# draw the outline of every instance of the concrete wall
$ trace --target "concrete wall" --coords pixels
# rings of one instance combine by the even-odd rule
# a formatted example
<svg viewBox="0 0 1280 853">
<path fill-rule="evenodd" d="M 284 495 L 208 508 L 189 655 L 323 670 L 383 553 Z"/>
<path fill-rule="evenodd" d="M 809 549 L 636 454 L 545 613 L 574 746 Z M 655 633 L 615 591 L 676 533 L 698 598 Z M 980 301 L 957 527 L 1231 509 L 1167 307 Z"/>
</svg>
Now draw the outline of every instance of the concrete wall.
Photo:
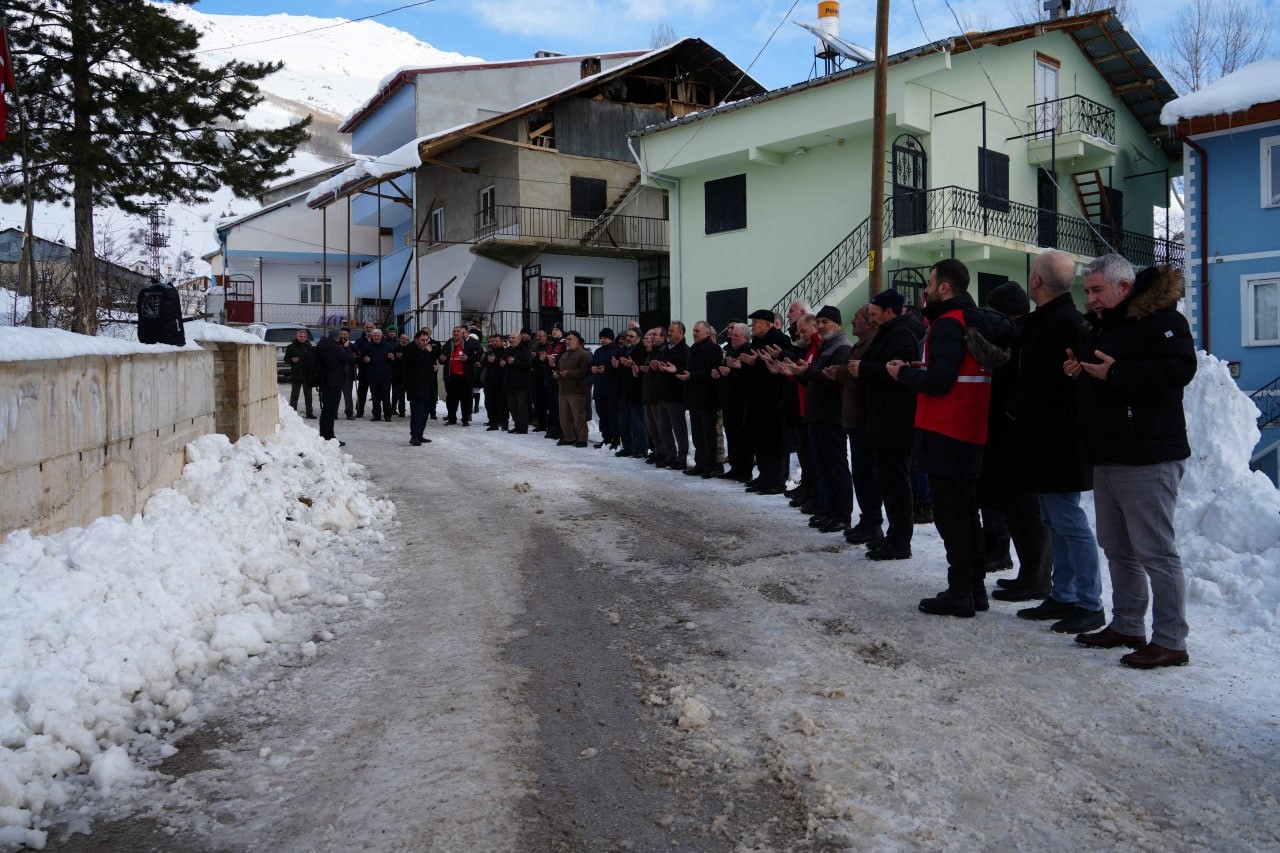
<svg viewBox="0 0 1280 853">
<path fill-rule="evenodd" d="M 248 432 L 264 436 L 274 432 L 278 419 L 274 348 L 223 343 L 205 343 L 206 350 L 109 356 L 88 355 L 44 360 L 0 362 L 0 537 L 24 527 L 41 536 L 88 523 L 101 516 L 118 515 L 129 517 L 140 511 L 152 492 L 176 483 L 186 462 L 185 447 L 190 441 L 212 432 L 223 432 L 233 441 Z"/>
</svg>

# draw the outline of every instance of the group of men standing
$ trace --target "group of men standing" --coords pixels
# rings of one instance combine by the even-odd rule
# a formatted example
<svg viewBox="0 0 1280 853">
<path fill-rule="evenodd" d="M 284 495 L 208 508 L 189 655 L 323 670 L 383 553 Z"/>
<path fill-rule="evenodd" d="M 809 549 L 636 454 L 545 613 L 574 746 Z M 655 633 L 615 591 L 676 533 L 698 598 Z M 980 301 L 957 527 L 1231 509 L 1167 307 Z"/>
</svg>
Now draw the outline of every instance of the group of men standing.
<svg viewBox="0 0 1280 853">
<path fill-rule="evenodd" d="M 1196 359 L 1188 325 L 1176 307 L 1182 281 L 1176 270 L 1151 268 L 1139 274 L 1120 255 L 1103 255 L 1083 269 L 1089 316 L 1081 316 L 1071 295 L 1076 266 L 1069 255 L 1050 249 L 1033 260 L 1026 291 L 1011 281 L 995 289 L 981 309 L 969 294 L 969 271 L 959 260 L 940 260 L 930 271 L 922 313 L 909 310 L 897 290 L 881 291 L 855 313 L 849 340 L 838 307 L 793 303 L 785 320 L 764 309 L 719 331 L 703 320 L 688 331 L 681 321 L 643 331 L 634 322 L 618 335 L 605 328 L 593 353 L 576 330 L 492 335 L 485 344 L 462 326 L 441 344 L 425 329 L 392 345 L 368 325 L 360 341 L 324 338 L 315 358 L 322 376 L 321 435 L 331 439 L 338 398 L 345 388 L 351 418 L 351 369 L 358 370 L 357 417 L 371 394 L 374 421 L 410 404 L 410 444 L 421 445 L 426 421 L 436 410 L 437 371 L 443 372 L 447 424 L 471 424 L 474 386 L 483 387 L 490 429 L 521 435 L 539 431 L 562 446 L 589 447 L 587 427 L 593 403 L 603 447 L 685 475 L 740 481 L 752 494 L 786 494 L 820 532 L 840 532 L 875 561 L 909 559 L 919 490 L 911 471 L 923 472 L 947 562 L 946 589 L 919 602 L 922 613 L 967 617 L 990 608 L 986 583 L 992 529 L 1011 540 L 1021 564 L 1016 579 L 1001 579 L 991 598 L 1039 602 L 1017 616 L 1041 621 L 1090 648 L 1133 648 L 1121 661 L 1142 669 L 1186 663 L 1185 579 L 1174 541 L 1173 510 L 1188 450 L 1181 392 L 1194 375 Z M 1104 619 L 1098 544 L 1107 556 L 1113 587 L 1112 620 Z M 798 487 L 786 491 L 790 453 L 797 453 L 802 474 Z M 1097 539 L 1082 506 L 1082 494 L 1095 490 Z M 1149 588 L 1154 599 L 1152 637 L 1145 636 Z"/>
</svg>

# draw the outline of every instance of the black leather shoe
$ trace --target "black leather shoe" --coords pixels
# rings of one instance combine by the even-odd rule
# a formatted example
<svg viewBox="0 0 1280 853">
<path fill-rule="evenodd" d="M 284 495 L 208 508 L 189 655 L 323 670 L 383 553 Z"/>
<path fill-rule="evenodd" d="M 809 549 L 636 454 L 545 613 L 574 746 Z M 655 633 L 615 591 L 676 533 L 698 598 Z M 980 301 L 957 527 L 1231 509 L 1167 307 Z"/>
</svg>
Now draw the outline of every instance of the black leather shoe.
<svg viewBox="0 0 1280 853">
<path fill-rule="evenodd" d="M 1048 596 L 1037 606 L 1016 611 L 1019 618 L 1031 620 L 1061 620 L 1073 615 L 1076 609 L 1074 605 L 1061 602 Z"/>
<path fill-rule="evenodd" d="M 810 527 L 819 527 L 832 520 L 829 516 L 819 513 L 820 514 L 815 514 L 810 518 L 808 523 Z"/>
<path fill-rule="evenodd" d="M 628 457 L 632 455 L 632 452 L 628 450 L 621 450 L 613 454 L 617 457 Z"/>
<path fill-rule="evenodd" d="M 877 561 L 909 559 L 912 555 L 910 547 L 894 545 L 886 541 L 867 551 L 865 557 L 870 560 Z"/>
<path fill-rule="evenodd" d="M 1013 560 L 1008 556 L 987 560 L 984 567 L 985 573 L 997 573 L 1010 570 L 1014 568 Z"/>
<path fill-rule="evenodd" d="M 974 604 L 971 595 L 952 594 L 947 590 L 932 598 L 927 598 L 920 601 L 918 609 L 922 612 L 934 615 L 945 615 L 966 618 L 975 616 Z"/>
<path fill-rule="evenodd" d="M 423 444 L 423 440 L 415 437 L 416 438 L 411 438 L 410 443 L 413 446 L 420 446 Z"/>
<path fill-rule="evenodd" d="M 770 496 L 783 494 L 785 490 L 785 486 L 778 485 L 776 486 L 768 486 L 757 489 L 755 493 L 762 495 Z"/>
<path fill-rule="evenodd" d="M 1080 634 L 1100 629 L 1107 624 L 1103 609 L 1092 610 L 1076 607 L 1073 614 L 1051 625 L 1051 632 L 1062 634 Z"/>
<path fill-rule="evenodd" d="M 1138 650 L 1125 655 L 1121 659 L 1122 663 L 1131 667 L 1143 669 L 1151 669 L 1161 667 L 1185 665 L 1189 663 L 1189 654 L 1184 650 L 1170 649 L 1153 643 L 1149 643 Z"/>
<path fill-rule="evenodd" d="M 884 538 L 879 524 L 872 525 L 861 522 L 849 530 L 845 537 L 850 544 L 859 544 L 875 542 L 879 542 Z"/>
<path fill-rule="evenodd" d="M 831 518 L 825 523 L 819 526 L 815 529 L 825 533 L 842 533 L 848 526 L 847 522 L 837 519 Z"/>
<path fill-rule="evenodd" d="M 688 467 L 683 470 L 684 475 L 689 476 L 702 476 L 705 472 L 703 470 L 696 467 Z"/>
<path fill-rule="evenodd" d="M 576 448 L 585 448 L 589 446 L 587 442 L 583 441 L 573 443 Z"/>
<path fill-rule="evenodd" d="M 975 611 L 982 612 L 988 611 L 990 608 L 989 600 L 985 586 L 976 586 L 972 595 Z"/>
<path fill-rule="evenodd" d="M 1001 579 L 997 581 L 998 588 L 990 592 L 990 597 L 996 600 L 1010 602 L 1037 601 L 1045 599 L 1050 594 L 1048 590 L 1027 589 L 1014 584 L 1001 585 Z"/>
<path fill-rule="evenodd" d="M 758 487 L 761 483 L 761 477 L 756 477 L 745 482 L 746 487 Z"/>
<path fill-rule="evenodd" d="M 1146 637 L 1142 635 L 1127 635 L 1117 632 L 1109 626 L 1097 632 L 1080 634 L 1075 637 L 1075 643 L 1091 648 L 1108 649 L 1124 646 L 1135 650 L 1140 649 L 1147 645 Z"/>
<path fill-rule="evenodd" d="M 567 439 L 561 439 L 556 442 L 556 446 L 570 446 L 575 443 Z"/>
</svg>

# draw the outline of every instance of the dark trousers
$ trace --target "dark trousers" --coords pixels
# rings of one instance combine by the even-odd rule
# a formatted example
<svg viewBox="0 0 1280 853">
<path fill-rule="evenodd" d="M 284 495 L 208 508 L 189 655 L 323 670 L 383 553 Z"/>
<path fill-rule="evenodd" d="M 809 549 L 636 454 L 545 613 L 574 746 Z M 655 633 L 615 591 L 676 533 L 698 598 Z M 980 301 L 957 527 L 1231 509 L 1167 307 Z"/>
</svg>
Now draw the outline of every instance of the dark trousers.
<svg viewBox="0 0 1280 853">
<path fill-rule="evenodd" d="M 815 468 L 813 454 L 806 425 L 802 423 L 790 425 L 793 434 L 796 448 L 796 454 L 801 471 L 801 477 L 799 485 L 805 498 L 821 499 L 817 475 Z"/>
<path fill-rule="evenodd" d="M 393 379 L 391 385 L 391 407 L 397 415 L 404 416 L 406 405 L 406 395 L 405 386 L 402 380 Z"/>
<path fill-rule="evenodd" d="M 766 487 L 784 487 L 788 474 L 789 453 L 762 453 L 756 452 L 756 464 L 759 469 L 759 476 L 760 485 Z"/>
<path fill-rule="evenodd" d="M 878 527 L 883 523 L 882 498 L 876 474 L 875 451 L 862 446 L 858 439 L 858 432 L 856 428 L 849 428 L 847 432 L 850 453 L 852 486 L 859 512 L 859 522 Z"/>
<path fill-rule="evenodd" d="M 949 592 L 954 595 L 971 595 L 985 583 L 985 558 L 977 495 L 977 478 L 944 477 L 929 473 L 928 479 L 932 500 L 934 523 L 943 542 L 948 563 L 947 578 Z"/>
<path fill-rule="evenodd" d="M 553 436 L 562 435 L 562 428 L 559 410 L 559 393 L 558 384 L 553 380 L 545 385 L 547 407 L 546 422 L 546 431 Z"/>
<path fill-rule="evenodd" d="M 508 414 L 507 393 L 505 389 L 499 386 L 490 386 L 485 388 L 484 395 L 484 400 L 488 418 L 488 425 L 506 428 L 508 423 Z"/>
<path fill-rule="evenodd" d="M 807 427 L 810 448 L 814 463 L 814 472 L 824 513 L 829 517 L 843 522 L 847 528 L 850 524 L 853 500 L 852 481 L 847 455 L 845 430 L 840 424 L 820 423 L 808 423 Z"/>
<path fill-rule="evenodd" d="M 606 393 L 597 395 L 593 390 L 593 399 L 598 423 L 604 443 L 612 445 L 618 443 L 618 437 L 616 425 L 617 421 L 618 398 L 616 393 Z"/>
<path fill-rule="evenodd" d="M 883 448 L 871 451 L 875 465 L 875 479 L 888 521 L 887 539 L 891 545 L 902 547 L 910 546 L 914 529 L 913 496 L 909 466 L 910 450 L 906 448 Z"/>
<path fill-rule="evenodd" d="M 336 386 L 324 386 L 320 392 L 319 435 L 325 439 L 334 439 L 334 428 L 339 402 L 341 398 L 341 388 Z"/>
<path fill-rule="evenodd" d="M 425 399 L 409 399 L 410 431 L 412 439 L 422 439 L 429 411 L 429 402 Z"/>
<path fill-rule="evenodd" d="M 390 386 L 390 381 L 386 379 L 371 379 L 368 384 L 371 399 L 372 413 L 373 418 L 381 417 L 389 420 L 391 415 Z"/>
<path fill-rule="evenodd" d="M 290 403 L 290 407 L 296 410 L 300 392 L 304 392 L 305 398 L 305 410 L 308 417 L 313 416 L 313 393 L 312 386 L 301 379 L 291 379 Z"/>
<path fill-rule="evenodd" d="M 689 436 L 683 401 L 662 400 L 659 405 L 659 434 L 663 454 L 669 462 L 687 463 Z"/>
<path fill-rule="evenodd" d="M 448 374 L 445 379 L 446 395 L 447 419 L 454 422 L 458 420 L 459 409 L 461 409 L 461 419 L 463 424 L 469 424 L 471 417 L 471 402 L 470 398 L 471 388 L 470 378 L 466 374 L 460 375 Z"/>
<path fill-rule="evenodd" d="M 505 391 L 507 407 L 514 422 L 515 429 L 519 432 L 527 432 L 528 426 L 528 392 L 524 387 L 515 389 L 509 389 Z"/>
<path fill-rule="evenodd" d="M 547 389 L 544 381 L 540 378 L 532 381 L 532 422 L 544 429 L 548 426 L 548 414 Z"/>
<path fill-rule="evenodd" d="M 743 421 L 743 412 L 741 408 L 735 409 L 724 409 L 723 416 L 723 422 L 726 445 L 727 459 L 732 473 L 746 475 L 750 474 L 753 467 L 753 455 L 750 448 Z"/>
<path fill-rule="evenodd" d="M 660 414 L 661 402 L 644 403 L 646 426 L 648 438 L 648 446 L 659 462 L 665 461 L 660 429 Z"/>
<path fill-rule="evenodd" d="M 354 416 L 352 393 L 352 381 L 346 378 L 341 385 L 341 398 L 344 404 L 344 410 L 349 419 Z"/>
<path fill-rule="evenodd" d="M 369 381 L 362 375 L 357 382 L 357 388 L 356 409 L 355 413 L 357 417 L 363 417 L 365 407 L 369 388 Z"/>
<path fill-rule="evenodd" d="M 694 467 L 701 471 L 709 471 L 716 467 L 717 437 L 717 410 L 713 408 L 707 409 L 690 409 L 689 413 L 692 441 L 694 449 Z"/>
<path fill-rule="evenodd" d="M 1030 590 L 1050 590 L 1052 565 L 1051 535 L 1041 518 L 1039 500 L 1035 494 L 1027 492 L 1015 492 L 1008 497 L 1004 507 L 1005 518 L 1020 565 L 1016 582 L 1018 586 Z"/>
</svg>

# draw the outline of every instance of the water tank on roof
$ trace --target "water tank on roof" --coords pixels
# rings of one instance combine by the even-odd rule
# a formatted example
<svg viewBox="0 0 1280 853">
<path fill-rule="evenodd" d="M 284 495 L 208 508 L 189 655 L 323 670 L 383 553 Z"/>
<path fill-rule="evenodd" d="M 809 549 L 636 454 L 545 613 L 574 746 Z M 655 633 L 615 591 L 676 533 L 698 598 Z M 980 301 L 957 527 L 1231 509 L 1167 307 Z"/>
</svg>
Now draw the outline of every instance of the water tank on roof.
<svg viewBox="0 0 1280 853">
<path fill-rule="evenodd" d="M 824 0 L 818 4 L 818 26 L 823 32 L 836 37 L 840 36 L 839 19 L 839 3 L 834 0 Z"/>
</svg>

